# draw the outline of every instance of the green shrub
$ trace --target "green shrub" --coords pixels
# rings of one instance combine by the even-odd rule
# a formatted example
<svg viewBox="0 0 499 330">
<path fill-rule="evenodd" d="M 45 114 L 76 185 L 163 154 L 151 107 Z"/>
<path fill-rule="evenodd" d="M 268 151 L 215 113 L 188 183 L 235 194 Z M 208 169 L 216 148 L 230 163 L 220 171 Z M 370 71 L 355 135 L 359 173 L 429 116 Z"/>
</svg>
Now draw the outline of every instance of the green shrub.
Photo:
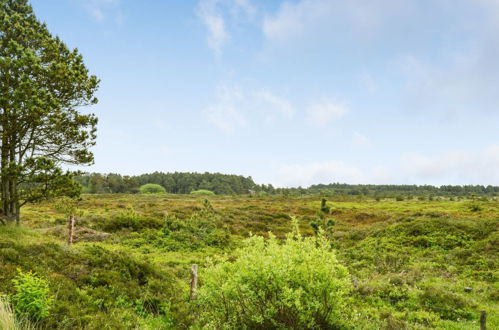
<svg viewBox="0 0 499 330">
<path fill-rule="evenodd" d="M 322 213 L 318 213 L 316 217 L 314 218 L 310 224 L 316 234 L 318 234 L 322 229 L 327 239 L 332 239 L 333 237 L 334 225 L 335 227 L 336 222 L 335 220 L 327 217 Z"/>
<path fill-rule="evenodd" d="M 98 228 L 108 232 L 114 232 L 122 230 L 139 231 L 146 228 L 158 229 L 163 226 L 162 220 L 155 218 L 142 216 L 135 211 L 132 207 L 128 207 L 117 215 L 109 219 L 103 219 L 97 224 Z"/>
<path fill-rule="evenodd" d="M 277 328 L 308 329 L 314 328 L 333 329 L 345 326 L 345 315 L 349 314 L 345 304 L 346 296 L 350 290 L 350 279 L 348 270 L 337 261 L 335 253 L 324 236 L 303 238 L 296 227 L 282 245 L 272 234 L 267 241 L 262 237 L 254 236 L 245 241 L 245 246 L 235 252 L 237 258 L 233 263 L 224 257 L 210 262 L 206 270 L 201 273 L 203 284 L 199 289 L 198 302 L 200 309 L 200 326 L 221 329 L 248 328 L 273 329 Z"/>
<path fill-rule="evenodd" d="M 469 210 L 472 212 L 478 212 L 482 211 L 482 207 L 480 205 L 476 204 L 473 204 L 469 206 Z"/>
<path fill-rule="evenodd" d="M 19 269 L 17 277 L 12 280 L 16 292 L 12 297 L 13 303 L 14 301 L 16 313 L 22 317 L 26 317 L 35 321 L 43 319 L 49 315 L 49 311 L 53 301 L 53 298 L 50 294 L 48 284 L 44 279 L 38 277 L 31 272 L 24 273 Z"/>
<path fill-rule="evenodd" d="M 320 209 L 323 213 L 328 214 L 330 213 L 330 208 L 331 207 L 327 206 L 327 200 L 324 198 L 322 198 L 321 203 L 321 205 Z"/>
<path fill-rule="evenodd" d="M 433 286 L 428 288 L 420 295 L 421 305 L 425 306 L 428 309 L 440 315 L 441 319 L 453 320 L 458 321 L 464 319 L 473 319 L 473 310 L 474 304 L 462 295 L 449 291 L 441 287 Z"/>
<path fill-rule="evenodd" d="M 139 190 L 141 194 L 165 194 L 166 192 L 165 188 L 162 186 L 158 184 L 145 184 L 140 187 Z"/>
<path fill-rule="evenodd" d="M 200 190 L 191 191 L 190 194 L 197 195 L 215 195 L 215 193 L 209 190 L 200 189 Z"/>
<path fill-rule="evenodd" d="M 177 247 L 190 250 L 202 247 L 203 245 L 223 248 L 224 247 L 230 247 L 231 243 L 231 237 L 229 231 L 221 226 L 222 220 L 213 211 L 207 208 L 205 203 L 205 208 L 199 212 L 193 213 L 189 219 L 181 220 L 174 216 L 166 216 L 163 229 L 165 237 L 178 243 Z"/>
</svg>

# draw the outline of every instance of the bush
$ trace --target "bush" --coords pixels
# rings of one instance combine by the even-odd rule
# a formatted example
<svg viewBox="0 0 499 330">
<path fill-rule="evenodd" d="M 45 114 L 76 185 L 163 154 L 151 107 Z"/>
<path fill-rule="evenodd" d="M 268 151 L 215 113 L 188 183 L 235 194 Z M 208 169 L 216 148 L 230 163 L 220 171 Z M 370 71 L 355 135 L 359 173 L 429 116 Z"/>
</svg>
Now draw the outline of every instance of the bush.
<svg viewBox="0 0 499 330">
<path fill-rule="evenodd" d="M 262 237 L 254 236 L 245 241 L 245 247 L 236 251 L 236 260 L 232 262 L 225 258 L 210 262 L 207 269 L 200 275 L 203 282 L 198 293 L 198 302 L 200 309 L 200 327 L 223 329 L 246 328 L 259 328 L 263 329 L 280 328 L 302 329 L 307 328 L 322 328 L 333 329 L 345 326 L 345 314 L 349 314 L 345 305 L 346 296 L 350 289 L 350 277 L 347 269 L 338 262 L 329 242 L 323 236 L 303 238 L 299 235 L 297 225 L 282 245 L 272 234 L 267 241 Z"/>
<path fill-rule="evenodd" d="M 473 314 L 474 304 L 465 297 L 456 293 L 452 292 L 440 287 L 433 286 L 426 289 L 420 296 L 421 304 L 430 310 L 440 315 L 442 319 L 459 321 L 464 319 L 468 320 L 473 318 Z"/>
<path fill-rule="evenodd" d="M 53 298 L 50 294 L 48 284 L 44 279 L 38 277 L 31 272 L 24 273 L 19 269 L 17 277 L 12 280 L 16 293 L 13 295 L 12 300 L 15 305 L 15 312 L 22 317 L 25 317 L 31 320 L 36 321 L 43 319 L 49 315 L 49 310 L 53 302 Z"/>
<path fill-rule="evenodd" d="M 139 190 L 141 194 L 165 194 L 166 192 L 165 188 L 162 186 L 158 184 L 145 184 L 140 187 Z"/>
<path fill-rule="evenodd" d="M 102 219 L 96 222 L 97 227 L 107 232 L 114 232 L 122 230 L 137 231 L 148 228 L 157 229 L 161 228 L 163 224 L 161 220 L 156 218 L 143 216 L 139 214 L 131 207 L 127 207 L 126 209 L 121 212 L 117 215 L 109 219 Z"/>
<path fill-rule="evenodd" d="M 177 247 L 182 247 L 189 250 L 200 248 L 204 245 L 209 246 L 222 248 L 231 246 L 231 237 L 229 231 L 221 226 L 222 221 L 219 216 L 214 213 L 212 208 L 210 210 L 211 204 L 205 204 L 203 210 L 192 214 L 190 218 L 185 220 L 181 220 L 174 216 L 166 216 L 163 230 L 164 236 L 174 241 L 178 242 Z"/>
<path fill-rule="evenodd" d="M 202 189 L 200 190 L 191 191 L 190 194 L 197 195 L 215 195 L 215 193 L 211 191 Z"/>
<path fill-rule="evenodd" d="M 320 208 L 323 213 L 328 214 L 330 213 L 330 209 L 328 205 L 327 207 L 327 200 L 324 198 L 322 198 L 321 203 L 321 208 Z"/>
<path fill-rule="evenodd" d="M 472 212 L 478 212 L 482 211 L 482 207 L 480 205 L 476 204 L 473 204 L 469 206 L 469 210 Z"/>
</svg>

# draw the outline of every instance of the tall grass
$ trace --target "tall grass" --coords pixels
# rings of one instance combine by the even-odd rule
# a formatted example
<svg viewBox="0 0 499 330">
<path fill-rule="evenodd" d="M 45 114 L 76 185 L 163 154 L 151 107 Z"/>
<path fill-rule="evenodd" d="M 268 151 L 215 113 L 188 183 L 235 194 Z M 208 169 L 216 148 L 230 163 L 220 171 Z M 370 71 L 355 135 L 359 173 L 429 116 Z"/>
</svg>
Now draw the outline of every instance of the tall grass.
<svg viewBox="0 0 499 330">
<path fill-rule="evenodd" d="M 6 300 L 5 298 L 1 297 L 0 298 L 0 329 L 11 330 L 19 329 L 12 309 L 10 305 Z"/>
<path fill-rule="evenodd" d="M 5 330 L 33 330 L 35 329 L 33 325 L 26 321 L 21 321 L 17 320 L 10 304 L 5 298 L 0 296 L 0 329 Z"/>
</svg>

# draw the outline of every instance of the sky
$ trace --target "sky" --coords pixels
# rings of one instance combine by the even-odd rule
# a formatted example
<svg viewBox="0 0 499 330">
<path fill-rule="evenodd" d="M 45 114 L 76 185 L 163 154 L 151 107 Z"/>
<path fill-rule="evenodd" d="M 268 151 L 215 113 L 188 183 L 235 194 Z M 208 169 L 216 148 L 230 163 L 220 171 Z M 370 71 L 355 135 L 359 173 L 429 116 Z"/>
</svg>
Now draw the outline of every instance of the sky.
<svg viewBox="0 0 499 330">
<path fill-rule="evenodd" d="M 36 15 L 70 47 L 79 49 L 90 72 L 101 79 L 98 104 L 82 111 L 95 113 L 99 118 L 97 146 L 93 148 L 96 163 L 81 170 L 134 175 L 156 171 L 171 172 L 217 172 L 250 176 L 257 182 L 283 187 L 336 182 L 382 184 L 468 184 L 499 185 L 499 0 L 161 0 L 31 0 Z"/>
</svg>

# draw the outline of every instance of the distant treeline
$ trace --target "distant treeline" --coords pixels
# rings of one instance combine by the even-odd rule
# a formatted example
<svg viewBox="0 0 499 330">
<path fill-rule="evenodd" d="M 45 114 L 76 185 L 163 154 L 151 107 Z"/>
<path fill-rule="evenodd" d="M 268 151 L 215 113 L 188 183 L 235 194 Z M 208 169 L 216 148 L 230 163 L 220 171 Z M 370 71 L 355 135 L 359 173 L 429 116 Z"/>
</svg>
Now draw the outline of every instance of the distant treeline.
<svg viewBox="0 0 499 330">
<path fill-rule="evenodd" d="M 138 193 L 140 186 L 150 183 L 162 185 L 169 194 L 188 194 L 193 191 L 202 189 L 212 191 L 217 194 L 249 194 L 296 195 L 319 194 L 326 196 L 348 196 L 393 197 L 399 196 L 403 197 L 460 196 L 499 196 L 499 186 L 470 185 L 462 186 L 454 186 L 448 185 L 439 187 L 428 185 L 357 185 L 334 183 L 313 185 L 307 188 L 276 188 L 269 184 L 256 184 L 251 177 L 246 177 L 238 175 L 230 175 L 218 173 L 183 173 L 179 172 L 171 173 L 154 172 L 154 173 L 135 176 L 124 176 L 117 174 L 86 173 L 74 178 L 83 186 L 83 192 L 96 194 L 105 193 Z"/>
<path fill-rule="evenodd" d="M 247 194 L 251 191 L 255 191 L 257 186 L 251 177 L 247 177 L 236 175 L 231 175 L 216 173 L 167 173 L 155 172 L 150 174 L 144 174 L 136 176 L 124 176 L 117 174 L 110 174 L 88 173 L 75 177 L 75 180 L 83 186 L 83 193 L 138 193 L 140 186 L 151 183 L 160 185 L 164 187 L 167 193 L 176 194 L 188 194 L 193 191 L 202 189 L 212 191 L 217 194 Z"/>
<path fill-rule="evenodd" d="M 321 184 L 313 185 L 306 189 L 310 193 L 315 193 L 339 195 L 360 195 L 385 197 L 402 196 L 465 196 L 469 197 L 476 196 L 499 196 L 499 186 L 466 185 L 462 186 L 454 185 L 444 185 L 439 187 L 430 185 L 353 185 L 347 184 L 333 183 L 331 184 Z"/>
</svg>

